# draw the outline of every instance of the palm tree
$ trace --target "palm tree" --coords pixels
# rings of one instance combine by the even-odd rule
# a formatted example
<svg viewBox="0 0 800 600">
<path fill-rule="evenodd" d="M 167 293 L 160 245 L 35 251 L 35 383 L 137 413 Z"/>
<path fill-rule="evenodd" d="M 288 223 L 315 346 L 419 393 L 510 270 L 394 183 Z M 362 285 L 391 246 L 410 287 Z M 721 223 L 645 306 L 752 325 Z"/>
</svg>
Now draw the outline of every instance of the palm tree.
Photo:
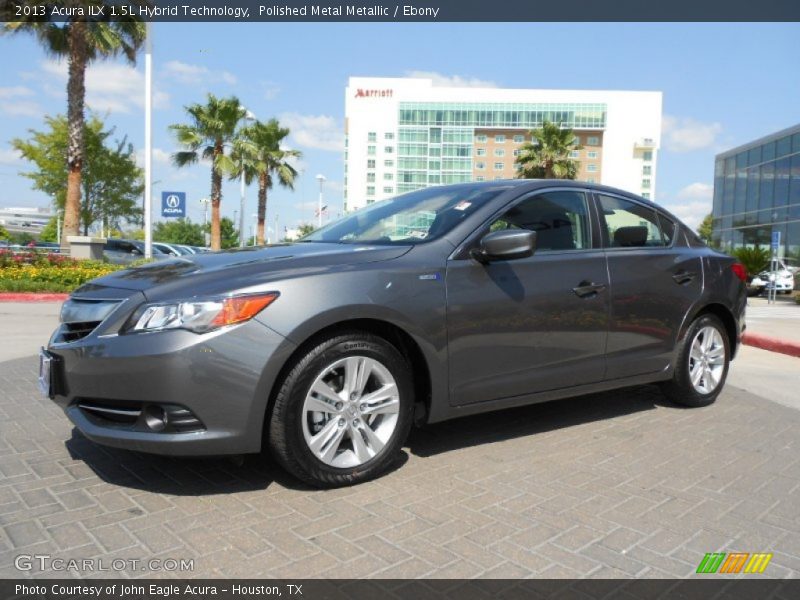
<svg viewBox="0 0 800 600">
<path fill-rule="evenodd" d="M 68 61 L 68 74 L 67 89 L 69 140 L 67 152 L 68 176 L 62 235 L 62 246 L 68 246 L 67 236 L 79 234 L 81 207 L 81 181 L 84 158 L 84 134 L 85 76 L 87 67 L 92 61 L 122 54 L 132 63 L 145 38 L 145 24 L 137 17 L 132 16 L 109 18 L 110 6 L 115 3 L 102 0 L 85 0 L 81 5 L 105 6 L 105 16 L 74 16 L 65 21 L 52 21 L 52 7 L 74 7 L 78 4 L 73 0 L 59 0 L 50 3 L 44 17 L 33 16 L 25 17 L 18 21 L 5 23 L 2 29 L 3 33 L 29 33 L 35 36 L 48 54 L 58 57 L 66 56 Z"/>
<path fill-rule="evenodd" d="M 579 162 L 569 158 L 570 151 L 579 150 L 583 147 L 574 143 L 575 135 L 571 129 L 563 129 L 552 123 L 545 121 L 541 129 L 530 131 L 532 141 L 521 145 L 521 151 L 515 162 L 518 170 L 518 178 L 557 179 L 576 179 Z"/>
<path fill-rule="evenodd" d="M 219 98 L 209 93 L 206 104 L 195 104 L 184 107 L 191 119 L 191 124 L 178 124 L 170 126 L 178 141 L 186 150 L 177 152 L 172 155 L 173 162 L 178 168 L 197 163 L 201 158 L 211 162 L 211 203 L 212 209 L 211 232 L 211 250 L 221 249 L 220 224 L 220 205 L 222 197 L 222 177 L 236 172 L 236 165 L 230 155 L 238 124 L 247 114 L 237 97 Z"/>
<path fill-rule="evenodd" d="M 281 127 L 277 119 L 272 119 L 265 123 L 256 122 L 240 131 L 237 139 L 234 143 L 233 159 L 240 169 L 231 176 L 238 177 L 244 172 L 245 180 L 248 185 L 254 180 L 258 180 L 257 245 L 263 245 L 268 190 L 272 188 L 274 175 L 281 186 L 292 190 L 297 173 L 290 163 L 291 159 L 300 158 L 300 151 L 281 148 L 281 143 L 291 130 Z"/>
</svg>

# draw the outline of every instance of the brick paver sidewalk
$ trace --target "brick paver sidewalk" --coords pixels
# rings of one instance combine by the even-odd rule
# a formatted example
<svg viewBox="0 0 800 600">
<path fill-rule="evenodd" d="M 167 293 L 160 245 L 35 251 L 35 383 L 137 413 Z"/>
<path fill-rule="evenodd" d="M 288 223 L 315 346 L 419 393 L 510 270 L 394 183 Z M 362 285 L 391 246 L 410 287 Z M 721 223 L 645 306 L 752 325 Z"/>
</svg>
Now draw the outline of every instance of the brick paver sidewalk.
<svg viewBox="0 0 800 600">
<path fill-rule="evenodd" d="M 47 554 L 63 558 L 194 558 L 194 576 L 267 577 L 659 577 L 691 575 L 707 551 L 774 552 L 764 578 L 800 575 L 800 413 L 729 387 L 713 407 L 688 411 L 666 403 L 656 387 L 638 388 L 459 420 L 413 433 L 402 464 L 387 477 L 357 487 L 324 492 L 306 488 L 261 457 L 248 457 L 241 467 L 226 459 L 177 460 L 101 448 L 78 435 L 58 408 L 35 391 L 34 358 L 0 363 L 0 578 L 24 575 L 12 566 L 17 555 Z M 130 577 L 153 576 L 146 570 L 123 572 Z M 85 576 L 118 576 L 114 573 L 81 573 Z M 29 575 L 65 576 L 33 570 Z"/>
</svg>

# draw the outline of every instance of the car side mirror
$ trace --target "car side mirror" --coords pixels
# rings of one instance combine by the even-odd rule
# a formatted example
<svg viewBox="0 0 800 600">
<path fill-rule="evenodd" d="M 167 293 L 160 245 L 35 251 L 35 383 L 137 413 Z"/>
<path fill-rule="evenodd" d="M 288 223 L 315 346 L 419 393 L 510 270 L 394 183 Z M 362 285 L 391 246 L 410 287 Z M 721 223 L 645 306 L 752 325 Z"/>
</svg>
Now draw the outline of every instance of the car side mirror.
<svg viewBox="0 0 800 600">
<path fill-rule="evenodd" d="M 490 233 L 481 238 L 479 248 L 472 250 L 471 256 L 480 262 L 485 264 L 492 261 L 517 259 L 529 257 L 534 253 L 536 246 L 536 232 L 528 230 L 513 229 L 515 230 L 503 230 Z"/>
</svg>

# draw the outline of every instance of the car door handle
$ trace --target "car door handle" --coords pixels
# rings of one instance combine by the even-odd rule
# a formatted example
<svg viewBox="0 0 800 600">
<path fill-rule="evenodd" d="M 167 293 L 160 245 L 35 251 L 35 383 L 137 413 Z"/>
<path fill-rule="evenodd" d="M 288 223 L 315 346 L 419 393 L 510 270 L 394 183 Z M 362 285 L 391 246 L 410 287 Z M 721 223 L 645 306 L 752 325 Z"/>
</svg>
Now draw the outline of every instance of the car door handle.
<svg viewBox="0 0 800 600">
<path fill-rule="evenodd" d="M 573 292 L 580 298 L 587 298 L 595 296 L 606 288 L 606 284 L 597 284 L 587 281 L 583 281 L 578 284 L 578 286 L 573 288 Z"/>
<path fill-rule="evenodd" d="M 673 280 L 679 285 L 683 285 L 688 283 L 692 281 L 696 278 L 697 274 L 693 272 L 682 270 L 672 275 Z"/>
</svg>

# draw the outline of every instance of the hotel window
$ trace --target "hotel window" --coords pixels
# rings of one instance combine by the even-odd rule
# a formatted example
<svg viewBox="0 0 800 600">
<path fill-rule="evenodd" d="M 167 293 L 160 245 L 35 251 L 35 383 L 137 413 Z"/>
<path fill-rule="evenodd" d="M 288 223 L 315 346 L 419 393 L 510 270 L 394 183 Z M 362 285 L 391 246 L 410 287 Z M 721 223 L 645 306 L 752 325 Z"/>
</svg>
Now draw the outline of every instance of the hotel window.
<svg viewBox="0 0 800 600">
<path fill-rule="evenodd" d="M 389 186 L 383 188 L 383 192 L 386 194 L 392 194 L 394 191 L 393 187 Z"/>
<path fill-rule="evenodd" d="M 588 151 L 587 154 L 587 158 L 590 159 L 597 159 L 598 155 L 597 151 Z"/>
<path fill-rule="evenodd" d="M 393 146 L 385 146 L 384 151 L 386 153 L 393 153 L 394 149 Z"/>
<path fill-rule="evenodd" d="M 643 168 L 643 175 L 651 175 L 652 167 L 651 165 L 644 165 Z"/>
<path fill-rule="evenodd" d="M 375 173 L 371 172 L 369 173 L 367 173 L 367 182 L 375 182 Z"/>
<path fill-rule="evenodd" d="M 587 167 L 587 171 L 590 172 L 597 172 L 597 165 L 595 164 L 588 164 Z"/>
<path fill-rule="evenodd" d="M 374 169 L 376 166 L 376 161 L 373 159 L 368 159 L 367 164 L 368 162 L 367 167 L 369 169 Z"/>
<path fill-rule="evenodd" d="M 651 185 L 651 180 L 646 178 L 642 180 L 642 188 L 647 189 L 649 189 Z"/>
<path fill-rule="evenodd" d="M 522 135 L 514 135 L 513 138 L 514 143 L 523 143 L 524 141 L 524 136 Z"/>
<path fill-rule="evenodd" d="M 369 156 L 374 156 L 376 153 L 376 147 L 372 145 L 371 145 L 367 147 L 367 152 Z"/>
<path fill-rule="evenodd" d="M 387 140 L 393 140 L 394 138 L 394 133 L 392 132 L 386 132 L 384 135 L 384 139 Z"/>
<path fill-rule="evenodd" d="M 575 136 L 572 143 L 576 146 L 580 146 L 581 144 L 581 140 L 579 136 Z M 588 138 L 591 139 L 593 138 Z"/>
<path fill-rule="evenodd" d="M 428 170 L 432 171 L 436 171 L 441 170 L 441 161 L 436 160 L 438 161 L 430 161 L 428 164 Z"/>
<path fill-rule="evenodd" d="M 384 166 L 387 167 L 394 167 L 394 160 L 392 160 L 386 159 L 388 160 L 384 160 Z"/>
<path fill-rule="evenodd" d="M 373 186 L 367 186 L 367 196 L 374 196 L 375 194 L 375 187 Z"/>
<path fill-rule="evenodd" d="M 373 143 L 377 141 L 377 136 L 376 132 L 369 132 L 368 135 L 368 142 L 373 142 Z"/>
<path fill-rule="evenodd" d="M 476 162 L 475 164 L 475 168 L 478 170 L 484 170 L 485 168 L 485 163 L 483 162 Z"/>
<path fill-rule="evenodd" d="M 479 156 L 485 156 L 486 154 L 486 149 L 484 148 L 477 148 L 476 151 L 476 155 Z"/>
<path fill-rule="evenodd" d="M 488 139 L 486 135 L 476 135 L 475 138 L 475 142 L 478 143 L 486 143 Z"/>
<path fill-rule="evenodd" d="M 383 179 L 387 181 L 389 181 L 393 180 L 393 174 L 391 173 L 384 173 Z"/>
<path fill-rule="evenodd" d="M 522 151 L 519 149 L 515 149 L 513 152 L 513 156 L 515 156 L 516 157 L 521 155 Z"/>
<path fill-rule="evenodd" d="M 599 144 L 599 137 L 591 136 L 587 138 L 587 145 L 592 146 L 598 146 Z"/>
<path fill-rule="evenodd" d="M 439 147 L 430 147 L 428 153 L 428 155 L 432 157 L 437 156 L 441 156 L 441 148 Z"/>
<path fill-rule="evenodd" d="M 570 150 L 569 157 L 573 159 L 580 157 L 579 156 L 579 152 L 575 150 L 571 151 Z"/>
<path fill-rule="evenodd" d="M 495 162 L 494 165 L 494 170 L 504 170 L 505 164 L 506 163 L 500 162 Z"/>
<path fill-rule="evenodd" d="M 506 137 L 505 135 L 501 134 L 495 136 L 495 143 L 505 143 Z"/>
<path fill-rule="evenodd" d="M 650 193 L 648 192 L 644 192 L 641 194 L 642 198 L 650 200 Z"/>
<path fill-rule="evenodd" d="M 495 149 L 494 152 L 494 156 L 497 157 L 504 157 L 505 155 L 505 150 L 503 149 Z"/>
<path fill-rule="evenodd" d="M 595 178 L 591 177 L 589 177 L 588 179 L 587 177 L 587 182 L 590 183 L 596 183 L 596 182 Z"/>
<path fill-rule="evenodd" d="M 646 161 L 652 161 L 653 157 L 653 155 L 652 151 L 647 151 L 643 152 L 643 160 Z"/>
<path fill-rule="evenodd" d="M 474 181 L 481 182 L 485 181 L 485 177 L 483 176 L 476 176 Z"/>
</svg>

